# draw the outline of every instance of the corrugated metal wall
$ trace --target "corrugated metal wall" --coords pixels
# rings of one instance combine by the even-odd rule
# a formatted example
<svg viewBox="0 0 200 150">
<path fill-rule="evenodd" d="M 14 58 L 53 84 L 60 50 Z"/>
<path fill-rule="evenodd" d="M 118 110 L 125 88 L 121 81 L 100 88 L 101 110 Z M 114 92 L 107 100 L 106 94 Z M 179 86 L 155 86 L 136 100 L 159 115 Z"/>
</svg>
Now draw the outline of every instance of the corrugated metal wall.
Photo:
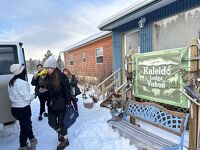
<svg viewBox="0 0 200 150">
<path fill-rule="evenodd" d="M 152 23 L 156 21 L 176 14 L 187 10 L 192 8 L 197 7 L 200 5 L 200 0 L 177 0 L 177 1 L 171 4 L 157 10 L 153 12 L 141 17 L 146 17 L 146 21 L 145 25 L 143 29 L 141 29 L 140 37 L 142 38 L 140 40 L 141 44 L 141 52 L 147 52 L 152 51 Z M 132 30 L 138 28 L 138 22 L 140 18 L 137 19 L 132 21 L 116 28 L 116 29 L 112 30 L 115 31 L 121 32 L 121 34 L 130 30 Z"/>
<path fill-rule="evenodd" d="M 145 26 L 145 28 L 140 29 L 140 37 L 141 47 L 140 52 L 143 53 L 152 51 L 152 23 L 146 23 Z"/>
<path fill-rule="evenodd" d="M 162 19 L 190 9 L 200 6 L 200 0 L 177 0 L 177 1 L 170 4 L 153 12 L 141 17 L 146 17 L 146 21 L 145 25 L 143 29 L 140 29 L 140 37 L 141 47 L 140 52 L 143 53 L 152 51 L 152 23 L 154 22 Z M 119 62 L 122 62 L 122 56 L 118 56 L 121 55 L 122 43 L 122 37 L 123 33 L 138 28 L 138 22 L 140 18 L 137 18 L 137 19 L 118 27 L 113 30 L 113 60 L 114 70 L 118 69 L 120 65 L 119 66 Z M 119 43 L 118 46 L 116 46 L 116 43 Z"/>
<path fill-rule="evenodd" d="M 112 46 L 113 62 L 113 69 L 114 71 L 120 68 L 122 68 L 122 36 L 121 32 L 112 32 Z"/>
</svg>

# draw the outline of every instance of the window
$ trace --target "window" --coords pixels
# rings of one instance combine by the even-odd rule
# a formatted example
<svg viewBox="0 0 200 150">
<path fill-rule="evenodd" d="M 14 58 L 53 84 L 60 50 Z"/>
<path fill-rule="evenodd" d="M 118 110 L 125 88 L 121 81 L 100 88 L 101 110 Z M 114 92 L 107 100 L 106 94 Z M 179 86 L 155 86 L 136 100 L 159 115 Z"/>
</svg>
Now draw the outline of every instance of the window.
<svg viewBox="0 0 200 150">
<path fill-rule="evenodd" d="M 97 48 L 96 51 L 96 63 L 103 63 L 103 48 Z"/>
<path fill-rule="evenodd" d="M 140 53 L 140 46 L 139 33 L 140 35 L 139 31 L 135 30 L 136 31 L 133 31 L 126 33 L 125 38 L 125 55 L 130 54 L 128 53 L 132 53 L 133 50 L 135 53 Z"/>
<path fill-rule="evenodd" d="M 10 66 L 15 63 L 19 63 L 18 60 L 17 49 L 16 45 L 9 46 L 7 45 L 1 45 L 0 48 L 0 75 L 10 74 Z"/>
<path fill-rule="evenodd" d="M 155 22 L 153 24 L 153 29 L 152 34 L 153 32 L 152 40 L 153 50 L 155 51 L 160 50 L 171 49 L 179 47 L 186 47 L 191 44 L 192 39 L 195 37 L 199 37 L 200 27 L 200 7 L 196 7 L 198 8 L 191 9 L 187 11 L 182 12 Z"/>
<path fill-rule="evenodd" d="M 86 54 L 84 53 L 83 52 L 81 58 L 82 56 L 82 62 L 85 62 L 86 60 Z"/>
<path fill-rule="evenodd" d="M 70 55 L 70 65 L 73 65 L 74 64 L 73 55 Z"/>
</svg>

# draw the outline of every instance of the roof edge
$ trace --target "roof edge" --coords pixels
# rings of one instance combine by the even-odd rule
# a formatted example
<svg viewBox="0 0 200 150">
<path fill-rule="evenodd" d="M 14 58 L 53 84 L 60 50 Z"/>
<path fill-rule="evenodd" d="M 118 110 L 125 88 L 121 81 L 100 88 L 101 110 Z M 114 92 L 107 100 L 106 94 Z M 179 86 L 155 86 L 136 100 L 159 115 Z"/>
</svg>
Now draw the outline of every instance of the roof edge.
<svg viewBox="0 0 200 150">
<path fill-rule="evenodd" d="M 143 7 L 144 7 L 153 2 L 158 1 L 156 0 L 144 0 L 141 2 L 142 1 L 137 1 L 137 2 L 128 7 L 123 10 L 122 10 L 115 14 L 110 17 L 109 17 L 101 22 L 97 27 L 98 29 L 102 29 L 104 27 L 117 21 L 118 20 L 119 20 L 129 14 L 142 8 Z"/>
<path fill-rule="evenodd" d="M 63 49 L 63 50 L 60 51 L 60 53 L 64 53 L 70 51 L 74 51 L 72 50 L 82 47 L 80 46 L 84 46 L 86 45 L 96 41 L 99 39 L 101 39 L 105 38 L 112 35 L 110 34 L 113 32 L 109 31 L 102 31 L 98 33 L 97 33 L 86 38 L 68 47 Z"/>
</svg>

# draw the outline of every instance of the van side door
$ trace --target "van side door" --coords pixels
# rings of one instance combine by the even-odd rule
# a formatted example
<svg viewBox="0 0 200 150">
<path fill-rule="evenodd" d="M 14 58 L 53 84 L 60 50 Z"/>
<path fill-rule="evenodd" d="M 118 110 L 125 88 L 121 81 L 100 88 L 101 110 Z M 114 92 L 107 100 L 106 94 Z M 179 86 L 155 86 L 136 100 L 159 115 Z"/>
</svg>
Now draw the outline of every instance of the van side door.
<svg viewBox="0 0 200 150">
<path fill-rule="evenodd" d="M 19 62 L 18 49 L 18 45 L 11 45 L 7 44 L 4 45 L 0 44 L 0 123 L 4 123 L 11 122 L 15 120 L 11 113 L 10 109 L 11 107 L 11 103 L 9 99 L 8 92 L 8 84 L 10 80 L 13 76 L 10 72 L 10 66 L 15 63 L 21 63 Z"/>
</svg>

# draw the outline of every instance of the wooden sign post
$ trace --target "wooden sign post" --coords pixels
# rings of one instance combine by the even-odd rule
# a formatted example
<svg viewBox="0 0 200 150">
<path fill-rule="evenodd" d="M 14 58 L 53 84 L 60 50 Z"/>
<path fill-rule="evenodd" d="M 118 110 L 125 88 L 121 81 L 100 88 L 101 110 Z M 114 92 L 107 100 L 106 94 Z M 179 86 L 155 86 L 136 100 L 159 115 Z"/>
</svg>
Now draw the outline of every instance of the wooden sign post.
<svg viewBox="0 0 200 150">
<path fill-rule="evenodd" d="M 197 135 L 197 150 L 200 150 L 200 106 L 198 106 L 198 122 Z"/>
<path fill-rule="evenodd" d="M 189 135 L 189 150 L 197 150 L 197 144 L 198 122 L 198 106 L 194 103 L 192 102 L 190 106 L 190 113 L 189 130 L 190 134 Z M 198 59 L 191 59 L 190 64 L 190 72 L 194 74 L 192 75 L 195 77 L 197 77 L 197 75 L 199 68 L 199 63 Z M 198 57 L 198 50 L 197 43 L 198 43 L 196 39 L 194 39 L 193 38 L 192 43 L 190 54 L 191 58 Z"/>
</svg>

